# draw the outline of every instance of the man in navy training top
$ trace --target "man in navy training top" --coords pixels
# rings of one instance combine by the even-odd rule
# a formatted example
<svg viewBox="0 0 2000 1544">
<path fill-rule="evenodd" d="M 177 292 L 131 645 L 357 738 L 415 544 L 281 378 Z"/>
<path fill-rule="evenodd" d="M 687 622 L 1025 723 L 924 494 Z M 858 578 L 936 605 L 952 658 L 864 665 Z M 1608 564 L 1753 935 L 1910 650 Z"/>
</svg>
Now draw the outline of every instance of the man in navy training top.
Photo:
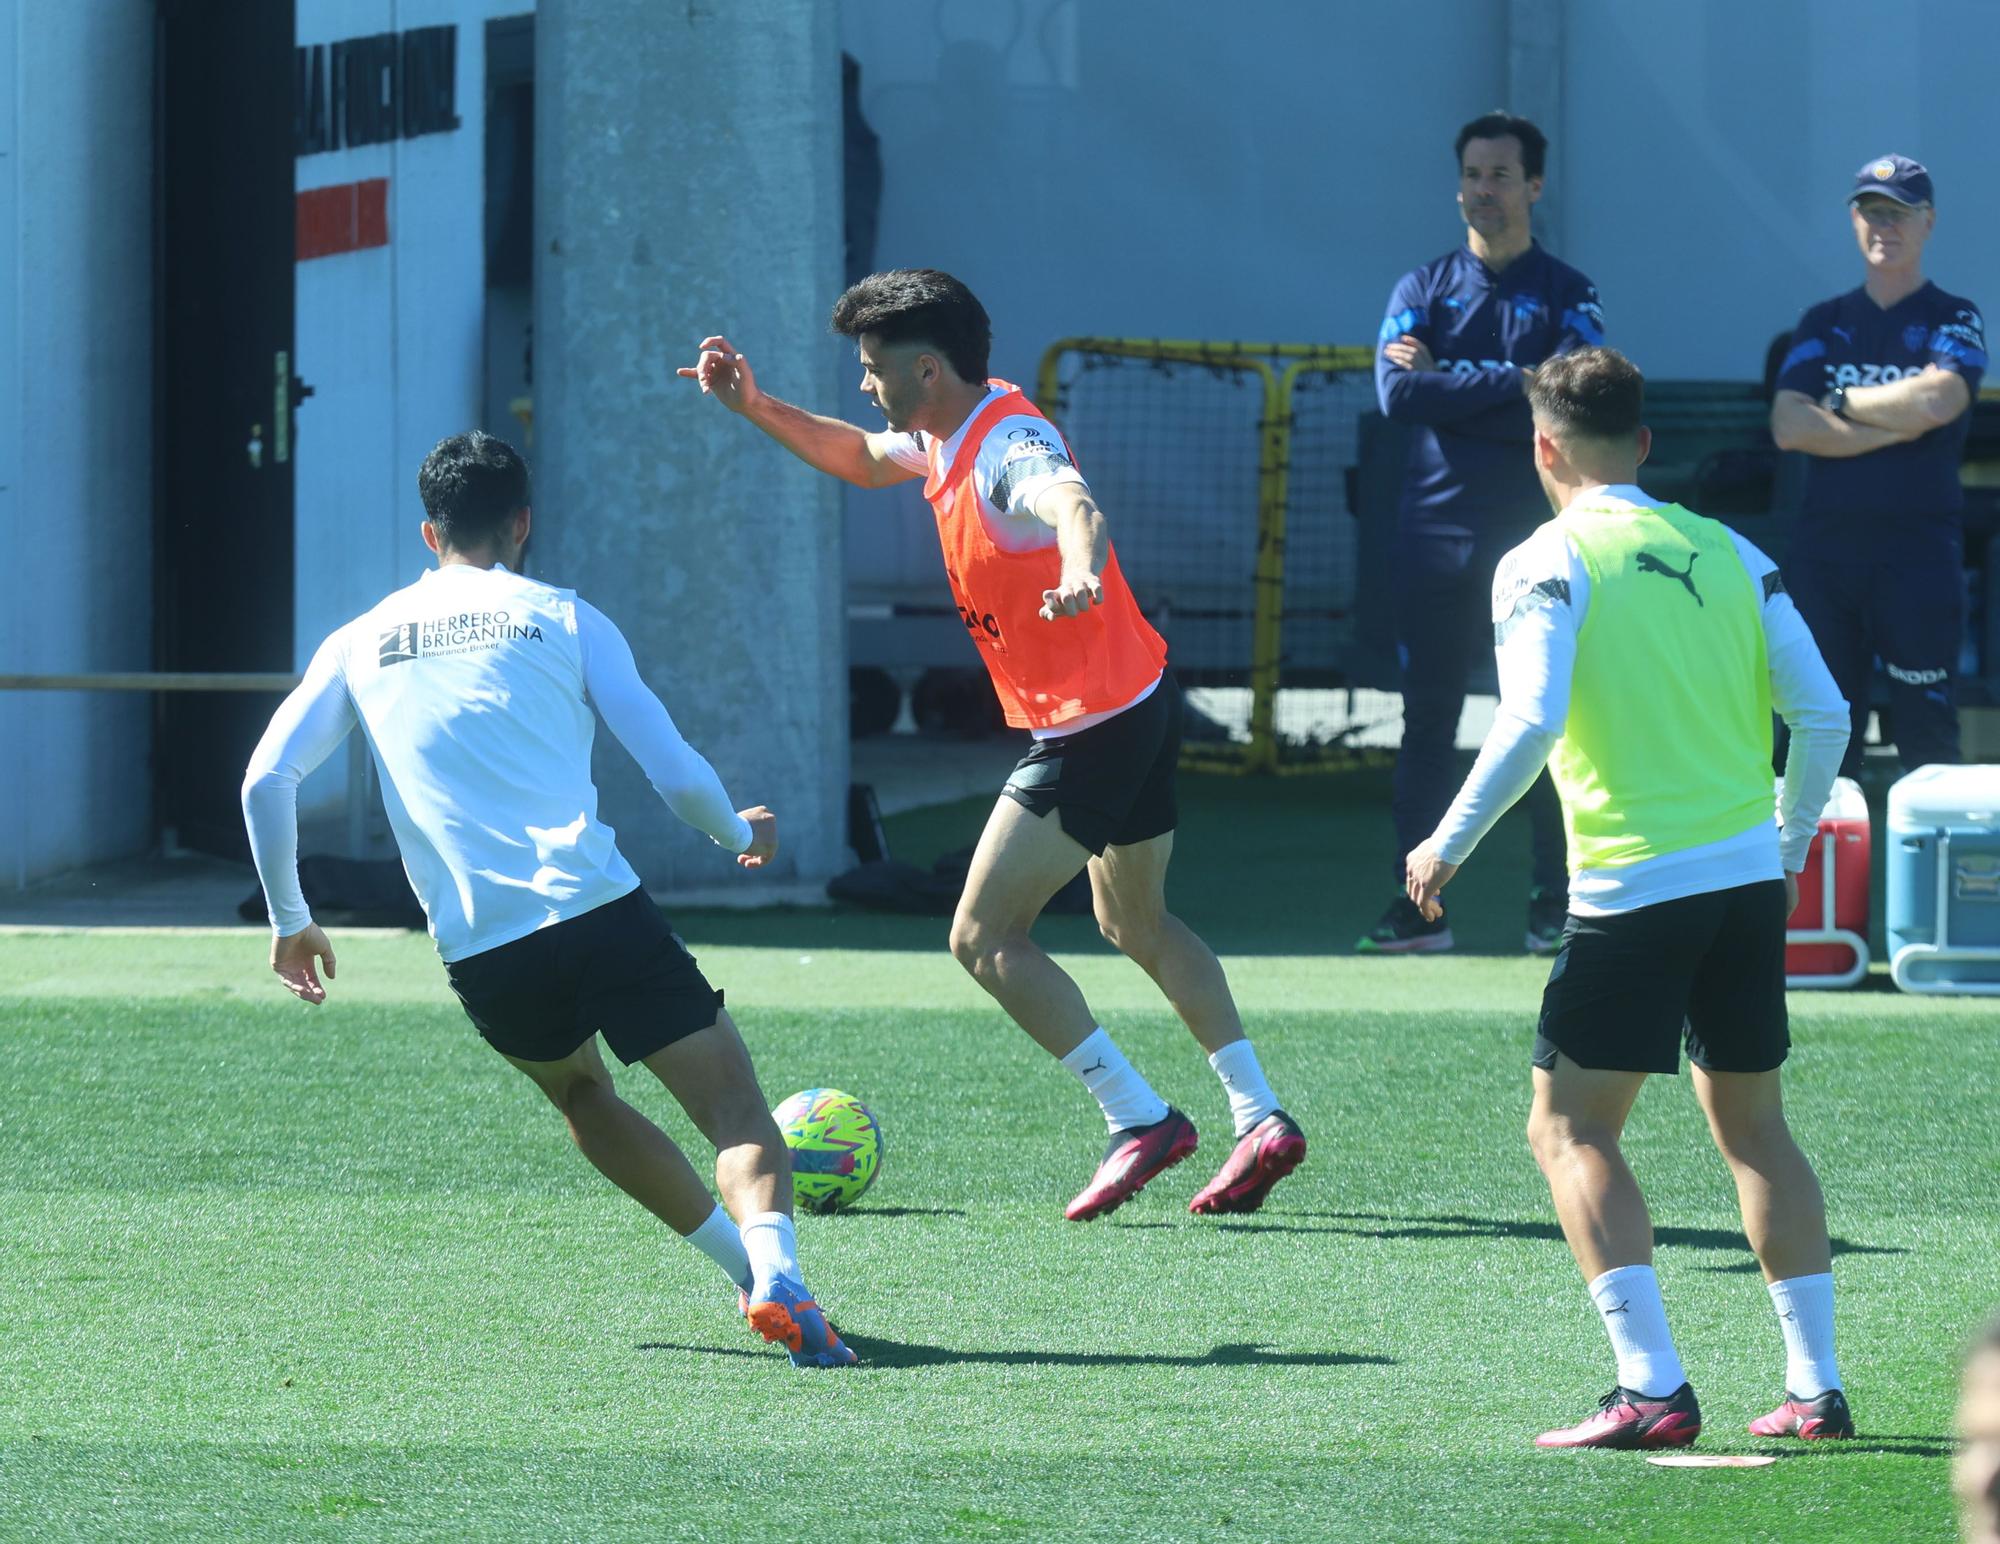
<svg viewBox="0 0 2000 1544">
<path fill-rule="evenodd" d="M 1787 586 L 1850 707 L 1852 727 L 1843 775 L 1860 770 L 1875 658 L 1889 677 L 1890 732 L 1904 768 L 1959 761 L 1960 745 L 1952 682 L 1963 629 L 1962 492 L 1958 471 L 1987 358 L 1980 310 L 1923 278 L 1921 253 L 1935 225 L 1932 179 L 1922 164 L 1888 154 L 1860 168 L 1849 198 L 1850 218 L 1867 274 L 1862 286 L 1805 310 L 1780 371 L 1770 424 L 1776 445 L 1808 455 L 1801 514 L 1784 566 Z"/>
<path fill-rule="evenodd" d="M 1401 891 L 1408 852 L 1433 832 L 1457 785 L 1456 736 L 1472 669 L 1486 660 L 1491 642 L 1488 593 L 1499 559 L 1543 522 L 1546 512 L 1531 453 L 1534 432 L 1525 390 L 1535 365 L 1573 348 L 1604 341 L 1597 289 L 1586 277 L 1548 254 L 1531 236 L 1530 209 L 1541 196 L 1547 141 L 1532 121 L 1496 111 L 1464 125 L 1455 143 L 1460 179 L 1457 203 L 1468 228 L 1466 245 L 1406 275 L 1394 289 L 1380 333 L 1376 369 L 1378 400 L 1387 418 L 1411 426 L 1397 553 L 1397 623 L 1405 722 L 1394 775 L 1395 899 L 1357 947 L 1364 952 L 1411 953 L 1449 950 L 1454 940 L 1444 913 L 1427 921 Z M 1525 943 L 1531 953 L 1550 954 L 1558 947 L 1566 914 L 1565 839 L 1555 789 L 1544 775 L 1525 799 L 1533 826 L 1533 859 Z"/>
</svg>

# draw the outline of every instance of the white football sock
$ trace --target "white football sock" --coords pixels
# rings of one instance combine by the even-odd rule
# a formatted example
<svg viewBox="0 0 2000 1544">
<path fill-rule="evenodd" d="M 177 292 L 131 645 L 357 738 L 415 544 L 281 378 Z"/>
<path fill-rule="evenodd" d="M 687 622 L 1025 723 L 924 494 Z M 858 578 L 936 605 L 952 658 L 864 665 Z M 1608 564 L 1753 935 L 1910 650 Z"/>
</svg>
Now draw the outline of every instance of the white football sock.
<svg viewBox="0 0 2000 1544">
<path fill-rule="evenodd" d="M 1153 1124 L 1167 1115 L 1169 1107 L 1131 1065 L 1100 1026 L 1071 1052 L 1061 1058 L 1062 1064 L 1076 1075 L 1101 1106 L 1110 1132 Z"/>
<path fill-rule="evenodd" d="M 1236 1137 L 1243 1137 L 1265 1118 L 1279 1109 L 1278 1101 L 1269 1086 L 1250 1041 L 1245 1037 L 1210 1054 L 1207 1060 L 1223 1084 L 1230 1105 Z"/>
<path fill-rule="evenodd" d="M 684 1236 L 687 1242 L 706 1255 L 738 1286 L 747 1291 L 752 1285 L 752 1274 L 740 1232 L 723 1207 L 718 1204 L 707 1219 L 696 1230 Z"/>
<path fill-rule="evenodd" d="M 751 1272 L 756 1282 L 763 1283 L 780 1276 L 796 1283 L 801 1279 L 796 1254 L 796 1235 L 792 1217 L 776 1212 L 752 1214 L 741 1226 L 741 1238 Z"/>
<path fill-rule="evenodd" d="M 1786 1392 L 1801 1400 L 1809 1400 L 1830 1389 L 1842 1388 L 1834 1351 L 1833 1278 L 1829 1272 L 1769 1283 L 1768 1290 L 1777 1314 L 1787 1353 Z"/>
<path fill-rule="evenodd" d="M 1674 1393 L 1687 1380 L 1670 1333 L 1654 1269 L 1648 1265 L 1632 1265 L 1605 1272 L 1589 1284 L 1589 1290 L 1610 1339 L 1618 1365 L 1619 1385 L 1652 1397 L 1664 1398 Z"/>
</svg>

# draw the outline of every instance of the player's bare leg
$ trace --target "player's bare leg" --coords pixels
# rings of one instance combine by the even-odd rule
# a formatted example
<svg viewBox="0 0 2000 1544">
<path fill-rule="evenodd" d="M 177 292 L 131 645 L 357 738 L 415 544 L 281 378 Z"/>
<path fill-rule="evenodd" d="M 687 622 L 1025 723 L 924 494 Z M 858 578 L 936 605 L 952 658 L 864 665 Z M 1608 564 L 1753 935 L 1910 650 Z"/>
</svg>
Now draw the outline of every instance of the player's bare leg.
<svg viewBox="0 0 2000 1544">
<path fill-rule="evenodd" d="M 1768 1282 L 1830 1271 L 1831 1257 L 1822 1193 L 1814 1172 L 1793 1138 L 1784 1117 L 1779 1073 L 1719 1073 L 1693 1068 L 1694 1087 L 1716 1143 L 1732 1171 L 1748 1240 Z"/>
<path fill-rule="evenodd" d="M 975 850 L 949 936 L 953 956 L 1035 1041 L 1058 1059 L 1068 1055 L 1097 1028 L 1078 985 L 1031 939 L 1030 929 L 1051 898 L 1087 864 L 1091 854 L 1062 830 L 1059 815 L 1039 817 L 1004 796 L 997 801 Z"/>
<path fill-rule="evenodd" d="M 535 1082 L 563 1116 L 578 1149 L 606 1177 L 683 1236 L 692 1235 L 714 1211 L 715 1199 L 681 1151 L 656 1125 L 618 1096 L 593 1036 L 567 1057 L 554 1062 L 506 1058 Z"/>
<path fill-rule="evenodd" d="M 1752 1433 L 1816 1438 L 1852 1436 L 1854 1430 L 1834 1356 L 1832 1256 L 1821 1189 L 1810 1164 L 1793 1139 L 1783 1113 L 1780 1073 L 1711 1072 L 1694 1068 L 1694 1087 L 1717 1145 L 1732 1170 L 1747 1238 L 1761 1265 L 1787 1351 L 1785 1396 L 1778 1409 L 1750 1424 Z"/>
<path fill-rule="evenodd" d="M 830 1367 L 852 1365 L 855 1360 L 805 1286 L 797 1255 L 790 1154 L 768 1109 L 746 1049 L 729 1014 L 720 1011 L 714 1024 L 651 1053 L 644 1061 L 717 1150 L 716 1182 L 730 1213 L 737 1219 L 753 1282 L 739 1303 L 750 1323 L 767 1341 L 784 1344 L 798 1366 Z"/>
<path fill-rule="evenodd" d="M 726 1210 L 717 1205 L 683 1153 L 656 1125 L 617 1096 L 593 1036 L 568 1057 L 553 1063 L 506 1058 L 538 1084 L 564 1116 L 576 1144 L 593 1165 L 715 1263 L 740 1292 L 747 1293 L 754 1281 L 739 1227 Z"/>
<path fill-rule="evenodd" d="M 723 1011 L 712 1026 L 673 1042 L 644 1059 L 644 1065 L 655 1074 L 716 1150 L 716 1184 L 725 1205 L 739 1221 L 762 1212 L 792 1212 L 793 1192 L 790 1155 L 768 1109 L 746 1048 L 730 1016 Z"/>
<path fill-rule="evenodd" d="M 1618 1384 L 1581 1423 L 1542 1434 L 1536 1441 L 1543 1447 L 1657 1448 L 1688 1445 L 1700 1433 L 1700 1411 L 1672 1341 L 1651 1262 L 1653 1238 L 1648 1207 L 1619 1146 L 1622 1129 L 1645 1078 L 1645 1073 L 1584 1068 L 1558 1053 L 1553 1070 L 1533 1069 L 1534 1101 L 1528 1125 L 1528 1140 L 1548 1183 L 1566 1239 L 1587 1282 L 1618 1363 Z"/>
<path fill-rule="evenodd" d="M 1169 832 L 1144 842 L 1108 848 L 1088 863 L 1095 916 L 1104 938 L 1152 978 L 1204 1050 L 1213 1053 L 1245 1037 L 1241 1021 L 1222 966 L 1208 945 L 1165 907 L 1165 880 L 1174 844 L 1174 833 Z"/>
<path fill-rule="evenodd" d="M 1209 946 L 1166 907 L 1165 884 L 1175 838 L 1171 831 L 1142 842 L 1108 847 L 1089 864 L 1095 914 L 1103 936 L 1152 978 L 1209 1057 L 1230 1100 L 1236 1144 L 1217 1175 L 1190 1203 L 1196 1213 L 1257 1211 L 1273 1186 L 1303 1161 L 1307 1145 L 1301 1128 L 1278 1104 L 1244 1031 L 1224 970 Z"/>
<path fill-rule="evenodd" d="M 1647 1204 L 1619 1146 L 1622 1129 L 1647 1074 L 1582 1068 L 1559 1054 L 1553 1071 L 1533 1068 L 1534 1100 L 1528 1126 L 1528 1142 L 1548 1184 L 1565 1237 L 1586 1281 L 1623 1266 L 1652 1264 L 1653 1234 Z"/>
<path fill-rule="evenodd" d="M 1095 1021 L 1077 984 L 1031 938 L 1030 929 L 1050 898 L 1083 868 L 1091 854 L 1062 830 L 1059 815 L 1037 816 L 1009 798 L 998 800 L 977 847 L 949 937 L 953 956 L 1035 1041 L 1065 1064 L 1099 1102 L 1112 1138 L 1092 1180 L 1065 1211 L 1072 1220 L 1089 1220 L 1115 1210 L 1160 1172 L 1194 1152 L 1197 1140 L 1193 1126 L 1159 1097 Z"/>
<path fill-rule="evenodd" d="M 790 1217 L 791 1179 L 788 1154 L 763 1102 L 740 1039 L 725 1013 L 711 1027 L 675 1042 L 644 1060 L 719 1149 L 717 1178 L 742 1224 L 735 1251 L 705 1236 L 727 1226 L 711 1195 L 680 1149 L 653 1123 L 617 1096 L 593 1036 L 569 1056 L 553 1063 L 506 1058 L 536 1082 L 564 1116 L 576 1144 L 597 1169 L 733 1274 L 744 1294 L 739 1303 L 766 1338 L 785 1341 L 795 1363 L 818 1366 L 848 1365 L 855 1361 L 799 1282 Z M 770 1331 L 757 1322 L 757 1311 L 773 1293 L 783 1298 Z"/>
</svg>

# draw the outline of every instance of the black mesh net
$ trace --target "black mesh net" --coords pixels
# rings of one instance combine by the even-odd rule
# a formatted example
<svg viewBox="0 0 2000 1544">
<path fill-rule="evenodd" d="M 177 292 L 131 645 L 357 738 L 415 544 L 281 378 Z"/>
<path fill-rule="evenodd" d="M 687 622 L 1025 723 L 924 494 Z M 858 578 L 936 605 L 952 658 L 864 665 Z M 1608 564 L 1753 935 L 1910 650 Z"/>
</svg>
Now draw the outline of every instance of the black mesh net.
<svg viewBox="0 0 2000 1544">
<path fill-rule="evenodd" d="M 1113 529 L 1125 574 L 1147 616 L 1167 639 L 1177 675 L 1190 690 L 1190 739 L 1244 744 L 1250 739 L 1262 466 L 1266 449 L 1267 382 L 1283 375 L 1284 360 L 1271 360 L 1272 376 L 1221 353 L 1213 361 L 1135 357 L 1083 348 L 1066 350 L 1059 359 L 1056 394 L 1041 405 L 1057 419 Z M 1344 687 L 1354 628 L 1357 563 L 1356 523 L 1349 511 L 1349 475 L 1357 460 L 1356 417 L 1373 406 L 1372 381 L 1365 371 L 1308 369 L 1295 372 L 1288 411 L 1287 491 L 1281 574 L 1280 689 L 1273 714 L 1279 754 L 1308 755 L 1338 742 L 1353 705 Z"/>
<path fill-rule="evenodd" d="M 1254 614 L 1254 572 L 1257 559 L 1260 433 L 1266 392 L 1258 371 L 1072 351 L 1063 357 L 1059 400 L 1043 406 L 1059 421 L 1093 494 L 1110 519 L 1123 571 L 1149 621 L 1166 637 L 1182 684 L 1248 684 Z"/>
<path fill-rule="evenodd" d="M 1284 604 L 1280 678 L 1282 687 L 1326 687 L 1343 681 L 1354 636 L 1357 572 L 1358 526 L 1352 507 L 1351 475 L 1358 462 L 1358 418 L 1376 406 L 1372 378 L 1364 372 L 1307 370 L 1293 377 L 1283 577 Z"/>
</svg>

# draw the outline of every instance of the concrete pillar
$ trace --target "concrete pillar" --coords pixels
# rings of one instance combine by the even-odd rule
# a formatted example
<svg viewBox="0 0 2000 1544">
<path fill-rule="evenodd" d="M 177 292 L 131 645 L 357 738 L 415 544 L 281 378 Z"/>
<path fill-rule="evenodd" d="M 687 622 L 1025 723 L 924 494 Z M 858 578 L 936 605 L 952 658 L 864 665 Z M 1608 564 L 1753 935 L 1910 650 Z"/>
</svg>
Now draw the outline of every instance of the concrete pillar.
<svg viewBox="0 0 2000 1544">
<path fill-rule="evenodd" d="M 0 670 L 33 674 L 144 670 L 153 648 L 153 269 L 155 8 L 103 0 L 49 6 L 0 0 L 0 551 L 7 555 L 9 594 L 0 625 Z M 143 693 L 0 692 L 0 885 L 18 887 L 67 869 L 142 852 L 152 842 L 152 703 Z"/>
<path fill-rule="evenodd" d="M 644 675 L 741 804 L 766 803 L 779 815 L 782 850 L 776 869 L 746 881 L 717 849 L 674 819 L 610 735 L 601 733 L 596 765 L 604 815 L 650 889 L 680 898 L 814 895 L 844 863 L 848 755 L 840 488 L 674 376 L 709 331 L 730 335 L 773 393 L 827 411 L 836 355 L 825 317 L 840 287 L 842 196 L 837 8 L 805 0 L 541 0 L 536 13 L 535 531 L 530 572 L 576 589 L 625 630 Z"/>
<path fill-rule="evenodd" d="M 1571 148 L 1566 130 L 1564 76 L 1566 0 L 1507 0 L 1507 110 L 1535 122 L 1550 141 L 1544 191 L 1534 215 L 1535 234 L 1557 257 L 1567 257 L 1564 220 L 1567 161 Z"/>
</svg>

